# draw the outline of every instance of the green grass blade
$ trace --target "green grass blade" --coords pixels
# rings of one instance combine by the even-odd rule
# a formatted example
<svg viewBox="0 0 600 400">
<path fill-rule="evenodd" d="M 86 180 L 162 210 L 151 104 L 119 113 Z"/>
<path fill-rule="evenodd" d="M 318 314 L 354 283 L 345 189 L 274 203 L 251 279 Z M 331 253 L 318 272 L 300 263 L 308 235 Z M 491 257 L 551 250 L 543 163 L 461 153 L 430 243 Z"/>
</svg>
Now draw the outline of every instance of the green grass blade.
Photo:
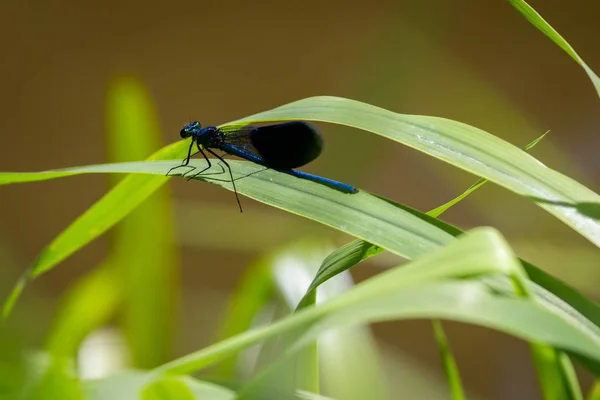
<svg viewBox="0 0 600 400">
<path fill-rule="evenodd" d="M 555 399 L 578 400 L 582 399 L 580 387 L 578 383 L 574 384 L 565 371 L 572 368 L 570 361 L 566 355 L 549 346 L 545 346 L 540 344 L 533 344 L 531 348 L 536 371 L 540 385 L 540 389 L 543 394 L 544 399 L 551 400 Z M 562 360 L 564 356 L 566 363 L 565 368 L 562 367 Z"/>
<path fill-rule="evenodd" d="M 481 178 L 468 188 L 461 194 L 453 199 L 442 205 L 432 210 L 428 211 L 428 215 L 435 217 L 439 217 L 442 213 L 446 211 L 451 207 L 455 205 L 459 202 L 463 200 L 476 190 L 489 181 L 486 179 Z M 527 151 L 534 147 L 550 132 L 548 131 L 542 135 L 531 142 L 524 147 L 524 151 Z"/>
<path fill-rule="evenodd" d="M 375 133 L 399 142 L 486 179 L 528 198 L 567 224 L 596 245 L 600 247 L 600 196 L 574 180 L 549 168 L 530 155 L 513 145 L 480 129 L 456 121 L 435 117 L 400 114 L 357 101 L 337 97 L 321 96 L 301 100 L 236 121 L 236 123 L 257 121 L 308 120 L 342 124 Z"/>
<path fill-rule="evenodd" d="M 335 276 L 361 262 L 383 251 L 383 249 L 362 240 L 355 240 L 341 247 L 327 256 L 321 265 L 305 294 L 296 307 L 296 311 L 306 308 L 315 304 L 316 290 L 319 286 Z"/>
<path fill-rule="evenodd" d="M 564 51 L 583 68 L 592 82 L 599 96 L 600 96 L 600 79 L 592 70 L 575 51 L 569 43 L 529 5 L 529 4 L 522 0 L 508 0 L 509 3 L 515 8 L 533 25 L 550 39 Z"/>
<path fill-rule="evenodd" d="M 448 340 L 442 325 L 442 322 L 438 320 L 433 320 L 432 322 L 435 338 L 439 349 L 442 362 L 452 398 L 454 400 L 463 400 L 466 398 L 464 392 L 462 382 L 454 356 L 449 346 Z"/>
<path fill-rule="evenodd" d="M 317 183 L 301 179 L 245 161 L 230 160 L 238 193 L 273 206 L 320 222 L 331 227 L 361 238 L 373 237 L 377 239 L 375 244 L 387 249 L 391 249 L 399 255 L 412 258 L 430 251 L 450 241 L 451 236 L 429 223 L 390 202 L 363 191 L 353 194 L 346 194 Z M 178 161 L 155 161 L 151 162 L 136 162 L 89 166 L 63 170 L 65 176 L 71 175 L 75 172 L 84 173 L 130 173 L 134 172 L 161 175 L 172 167 L 180 164 Z M 231 182 L 221 174 L 200 176 L 194 179 L 211 182 L 232 191 Z M 204 164 L 203 160 L 195 159 L 190 161 L 190 165 L 201 168 Z M 50 171 L 46 173 L 56 176 L 57 171 Z M 35 173 L 36 176 L 43 178 L 44 173 Z M 36 269 L 36 275 L 46 270 Z"/>
<path fill-rule="evenodd" d="M 560 370 L 564 380 L 565 384 L 565 388 L 569 397 L 575 400 L 583 400 L 583 392 L 580 385 L 575 369 L 571 361 L 569 356 L 565 353 L 561 351 L 554 349 L 558 353 L 558 357 L 557 363 L 560 367 Z"/>
<path fill-rule="evenodd" d="M 294 351 L 311 342 L 322 333 L 330 329 L 337 329 L 358 324 L 409 318 L 448 319 L 476 324 L 499 330 L 522 339 L 563 348 L 596 360 L 600 360 L 600 334 L 588 330 L 555 309 L 533 299 L 511 297 L 489 290 L 483 282 L 464 278 L 502 273 L 513 273 L 519 266 L 510 249 L 494 229 L 481 228 L 465 235 L 440 251 L 421 258 L 402 267 L 389 270 L 358 285 L 352 290 L 318 307 L 308 308 L 267 327 L 250 331 L 173 361 L 157 369 L 155 373 L 191 373 L 207 366 L 226 356 L 264 340 L 293 330 L 310 328 L 290 351 Z"/>
</svg>

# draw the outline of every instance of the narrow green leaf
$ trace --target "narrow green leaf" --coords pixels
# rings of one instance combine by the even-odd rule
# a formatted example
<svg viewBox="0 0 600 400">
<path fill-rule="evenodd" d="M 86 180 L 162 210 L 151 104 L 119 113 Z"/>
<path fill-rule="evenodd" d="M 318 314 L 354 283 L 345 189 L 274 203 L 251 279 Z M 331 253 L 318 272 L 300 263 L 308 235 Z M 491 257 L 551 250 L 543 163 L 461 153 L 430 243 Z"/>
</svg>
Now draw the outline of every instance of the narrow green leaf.
<svg viewBox="0 0 600 400">
<path fill-rule="evenodd" d="M 316 294 L 316 290 L 320 285 L 337 275 L 355 265 L 379 253 L 384 249 L 361 240 L 355 240 L 341 247 L 325 258 L 305 294 L 296 307 L 296 312 L 302 309 L 315 304 Z"/>
<path fill-rule="evenodd" d="M 441 321 L 433 319 L 432 324 L 436 341 L 440 352 L 440 356 L 450 391 L 453 400 L 463 400 L 466 398 L 464 392 L 460 374 L 453 354 L 450 348 L 448 340 Z"/>
<path fill-rule="evenodd" d="M 323 185 L 262 167 L 250 162 L 229 160 L 236 180 L 236 186 L 239 193 L 256 200 L 312 219 L 339 230 L 359 237 L 376 236 L 381 247 L 391 249 L 398 254 L 411 258 L 428 252 L 449 241 L 451 236 L 429 223 L 390 202 L 363 191 L 353 194 L 345 194 Z M 154 161 L 98 165 L 62 170 L 64 177 L 78 173 L 129 173 L 133 172 L 162 175 L 173 166 L 179 165 L 178 161 Z M 232 183 L 220 174 L 215 175 L 205 175 L 195 179 L 208 181 L 232 191 Z M 190 161 L 190 166 L 203 167 L 203 160 L 195 159 Z M 34 174 L 43 179 L 45 174 L 57 175 L 56 170 Z M 47 262 L 36 264 L 48 266 Z M 36 269 L 36 274 L 45 271 Z M 127 177 L 120 185 L 131 177 Z"/>
<path fill-rule="evenodd" d="M 532 352 L 541 392 L 543 393 L 544 399 L 552 400 L 556 399 L 581 400 L 581 392 L 578 397 L 576 392 L 570 392 L 569 389 L 573 386 L 568 384 L 566 377 L 561 367 L 561 357 L 566 356 L 550 346 L 545 346 L 539 345 L 532 345 Z M 578 384 L 574 387 L 579 389 Z M 570 360 L 566 362 L 570 365 Z"/>
<path fill-rule="evenodd" d="M 297 101 L 236 121 L 236 123 L 260 121 L 307 120 L 334 123 L 353 127 L 378 134 L 423 152 L 495 183 L 532 200 L 595 244 L 600 247 L 600 196 L 574 180 L 547 167 L 535 158 L 513 145 L 480 129 L 459 122 L 437 117 L 398 114 L 378 107 L 352 100 L 337 97 L 321 96 Z"/>
<path fill-rule="evenodd" d="M 249 331 L 173 361 L 157 369 L 154 373 L 191 373 L 212 364 L 227 355 L 277 335 L 299 329 L 305 329 L 303 337 L 288 351 L 293 352 L 316 339 L 320 334 L 330 329 L 339 329 L 357 324 L 409 318 L 448 319 L 476 324 L 499 330 L 528 341 L 543 343 L 568 350 L 600 361 L 600 336 L 597 329 L 593 332 L 585 329 L 563 313 L 534 299 L 509 297 L 489 290 L 485 283 L 474 280 L 456 280 L 477 276 L 513 273 L 519 266 L 510 249 L 495 230 L 488 228 L 481 228 L 463 235 L 450 245 L 441 250 L 412 262 L 401 268 L 391 269 L 358 285 L 352 290 L 318 307 L 308 308 L 267 327 Z"/>
<path fill-rule="evenodd" d="M 434 217 L 438 217 L 444 212 L 464 199 L 468 196 L 473 192 L 489 181 L 486 179 L 481 178 L 468 188 L 461 194 L 448 202 L 429 211 L 427 214 Z M 528 144 L 524 147 L 524 151 L 527 151 L 534 147 L 549 133 L 549 130 L 534 140 Z"/>
<path fill-rule="evenodd" d="M 600 79 L 575 51 L 569 43 L 527 3 L 522 0 L 507 0 L 514 7 L 533 25 L 550 39 L 564 51 L 583 68 L 592 82 L 599 96 L 600 96 Z"/>
<path fill-rule="evenodd" d="M 558 354 L 558 361 L 557 363 L 560 367 L 561 373 L 565 382 L 565 388 L 568 392 L 567 393 L 572 399 L 579 400 L 583 400 L 583 392 L 579 384 L 579 380 L 577 374 L 569 356 L 564 352 L 554 349 Z"/>
<path fill-rule="evenodd" d="M 523 149 L 523 150 L 527 152 L 536 146 L 540 141 L 546 137 L 546 135 L 550 133 L 550 129 L 543 134 L 526 145 Z"/>
</svg>

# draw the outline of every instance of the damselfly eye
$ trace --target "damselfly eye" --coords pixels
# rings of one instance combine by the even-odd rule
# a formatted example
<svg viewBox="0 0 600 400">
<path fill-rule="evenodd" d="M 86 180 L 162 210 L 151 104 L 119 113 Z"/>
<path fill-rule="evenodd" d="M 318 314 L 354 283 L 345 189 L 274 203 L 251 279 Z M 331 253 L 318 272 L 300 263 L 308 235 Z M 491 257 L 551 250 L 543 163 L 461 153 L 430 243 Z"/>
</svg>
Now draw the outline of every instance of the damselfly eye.
<svg viewBox="0 0 600 400">
<path fill-rule="evenodd" d="M 194 132 L 196 132 L 201 129 L 201 124 L 197 121 L 194 122 L 184 127 L 180 132 L 180 136 L 184 139 L 194 135 Z"/>
</svg>

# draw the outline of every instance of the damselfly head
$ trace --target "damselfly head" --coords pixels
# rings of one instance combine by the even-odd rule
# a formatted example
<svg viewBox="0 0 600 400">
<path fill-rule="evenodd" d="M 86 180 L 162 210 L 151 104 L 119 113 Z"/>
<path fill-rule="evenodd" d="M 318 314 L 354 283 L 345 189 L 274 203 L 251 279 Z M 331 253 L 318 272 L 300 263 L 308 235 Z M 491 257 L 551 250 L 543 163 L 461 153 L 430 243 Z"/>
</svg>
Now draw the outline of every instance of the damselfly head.
<svg viewBox="0 0 600 400">
<path fill-rule="evenodd" d="M 183 128 L 181 129 L 180 134 L 181 138 L 187 138 L 192 136 L 196 133 L 201 129 L 201 124 L 197 121 L 194 122 L 187 125 Z"/>
</svg>

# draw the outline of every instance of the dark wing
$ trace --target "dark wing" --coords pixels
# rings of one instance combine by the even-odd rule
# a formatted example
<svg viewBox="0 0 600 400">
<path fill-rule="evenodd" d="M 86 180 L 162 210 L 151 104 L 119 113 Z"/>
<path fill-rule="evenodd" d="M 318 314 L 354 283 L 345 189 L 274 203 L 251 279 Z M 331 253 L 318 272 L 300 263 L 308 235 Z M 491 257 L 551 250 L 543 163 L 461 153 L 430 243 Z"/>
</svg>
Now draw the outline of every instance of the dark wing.
<svg viewBox="0 0 600 400">
<path fill-rule="evenodd" d="M 294 121 L 290 122 L 257 127 L 253 127 L 250 131 L 250 143 L 248 147 L 253 147 L 268 167 L 290 169 L 299 167 L 308 163 L 315 159 L 321 153 L 323 146 L 323 139 L 321 133 L 312 125 L 302 121 Z"/>
</svg>

